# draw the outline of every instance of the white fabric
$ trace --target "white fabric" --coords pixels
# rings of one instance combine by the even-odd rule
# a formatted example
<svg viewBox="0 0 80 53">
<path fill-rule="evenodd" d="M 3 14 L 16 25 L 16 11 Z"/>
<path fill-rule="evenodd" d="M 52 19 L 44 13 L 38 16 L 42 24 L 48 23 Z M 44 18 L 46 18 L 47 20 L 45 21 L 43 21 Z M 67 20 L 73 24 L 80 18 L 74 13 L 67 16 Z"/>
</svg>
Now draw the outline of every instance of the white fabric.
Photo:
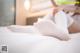
<svg viewBox="0 0 80 53">
<path fill-rule="evenodd" d="M 38 43 L 35 47 L 34 45 L 34 49 L 31 49 L 33 50 L 29 53 L 80 53 L 80 41 L 79 43 L 80 39 L 80 33 L 78 34 L 71 34 L 71 37 L 72 39 L 68 41 L 54 41 L 54 39 L 50 39 L 42 41 L 42 43 Z M 60 44 L 55 44 L 58 43 Z M 48 43 L 47 44 L 47 42 L 48 42 Z M 53 42 L 54 42 L 54 43 L 53 44 Z"/>
<path fill-rule="evenodd" d="M 14 25 L 10 25 L 12 26 L 8 26 L 8 30 L 9 29 L 14 32 L 17 32 L 20 33 L 18 32 L 23 33 L 33 33 L 38 34 L 39 32 L 35 27 L 31 26 L 26 26 Z"/>
<path fill-rule="evenodd" d="M 69 34 L 64 31 L 60 29 L 50 20 L 43 20 L 40 22 L 38 22 L 34 24 L 35 28 L 36 26 L 37 28 L 42 34 L 55 37 L 61 39 L 61 40 L 65 40 L 69 39 L 68 35 Z"/>
<path fill-rule="evenodd" d="M 64 31 L 68 33 L 67 26 L 68 20 L 67 19 L 67 15 L 63 12 L 61 11 L 55 14 L 55 22 L 56 26 L 57 26 Z"/>
<path fill-rule="evenodd" d="M 8 33 L 13 32 L 11 31 L 6 27 L 0 27 L 0 31 L 1 33 L 5 33 L 5 32 L 7 33 L 10 32 Z"/>
<path fill-rule="evenodd" d="M 59 38 L 65 40 L 63 39 L 68 39 L 68 33 L 69 35 L 68 28 L 73 22 L 73 19 L 68 15 L 66 14 L 62 11 L 59 12 L 55 14 L 57 15 L 54 16 L 51 14 L 48 15 L 43 18 L 41 22 L 41 20 L 34 24 L 35 28 L 36 26 L 40 32 L 45 35 L 52 35 Z"/>
<path fill-rule="evenodd" d="M 68 21 L 67 26 L 70 27 L 73 23 L 74 22 L 73 17 L 72 18 L 70 14 L 67 14 L 67 19 Z"/>
<path fill-rule="evenodd" d="M 28 33 L 30 34 L 26 33 L 10 33 L 12 32 L 7 33 L 5 30 L 4 33 L 0 32 L 0 46 L 3 45 L 7 45 L 8 47 L 8 53 L 80 53 L 80 49 L 79 51 L 80 47 L 80 33 L 78 34 L 73 34 L 72 37 L 71 35 L 72 39 L 68 41 L 60 41 L 57 39 L 53 37 L 44 36 L 40 34 L 32 34 Z"/>
<path fill-rule="evenodd" d="M 66 12 L 60 11 L 59 12 L 54 15 L 56 16 L 53 16 L 52 12 L 48 13 L 46 16 L 45 15 L 43 19 L 46 20 L 52 20 L 54 23 L 58 21 L 59 25 L 62 25 L 63 27 L 63 25 L 66 27 L 65 23 L 66 24 L 67 24 L 67 29 L 74 21 L 71 16 L 71 15 L 64 13 Z M 55 19 L 55 17 L 56 17 L 56 18 Z M 59 22 L 60 22 L 60 23 L 59 24 Z M 63 23 L 64 21 L 64 24 Z M 66 22 L 67 22 L 68 23 L 66 23 Z M 57 25 L 58 25 L 58 24 L 57 23 Z"/>
<path fill-rule="evenodd" d="M 57 44 L 59 45 L 59 40 L 58 39 L 52 38 L 51 37 L 43 36 L 41 34 L 28 34 L 28 33 L 7 33 L 5 32 L 5 33 L 0 33 L 0 45 L 7 45 L 8 46 L 8 53 L 27 53 L 31 51 L 36 47 L 36 45 L 41 46 L 37 44 L 40 44 L 43 43 L 44 40 L 44 44 L 47 44 L 50 43 L 51 44 L 51 42 L 55 43 L 54 45 L 51 46 L 55 46 L 55 47 L 53 47 L 55 49 L 56 46 L 58 46 L 56 45 Z M 53 40 L 51 42 L 49 42 L 50 40 Z M 49 47 L 50 45 L 47 46 Z M 48 40 L 49 40 L 49 41 Z M 47 48 L 48 49 L 48 48 Z"/>
</svg>

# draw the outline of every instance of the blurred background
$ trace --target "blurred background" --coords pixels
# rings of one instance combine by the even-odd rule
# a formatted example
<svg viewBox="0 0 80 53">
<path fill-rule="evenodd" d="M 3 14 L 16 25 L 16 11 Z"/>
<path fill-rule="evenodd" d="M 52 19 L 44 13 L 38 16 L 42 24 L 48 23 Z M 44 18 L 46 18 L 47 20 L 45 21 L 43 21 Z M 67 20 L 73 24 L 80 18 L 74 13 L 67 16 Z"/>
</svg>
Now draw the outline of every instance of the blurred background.
<svg viewBox="0 0 80 53">
<path fill-rule="evenodd" d="M 51 0 L 0 0 L 0 26 L 1 26 L 16 25 L 14 24 L 19 25 L 32 25 L 34 21 L 35 22 L 36 22 L 40 16 L 40 18 L 41 18 L 51 11 L 53 9 L 52 5 Z M 65 8 L 65 6 L 63 6 L 65 9 L 66 10 L 74 9 L 75 8 L 70 6 L 74 4 L 70 4 L 69 3 L 68 8 Z M 75 1 L 73 0 L 72 0 L 70 1 Z"/>
</svg>

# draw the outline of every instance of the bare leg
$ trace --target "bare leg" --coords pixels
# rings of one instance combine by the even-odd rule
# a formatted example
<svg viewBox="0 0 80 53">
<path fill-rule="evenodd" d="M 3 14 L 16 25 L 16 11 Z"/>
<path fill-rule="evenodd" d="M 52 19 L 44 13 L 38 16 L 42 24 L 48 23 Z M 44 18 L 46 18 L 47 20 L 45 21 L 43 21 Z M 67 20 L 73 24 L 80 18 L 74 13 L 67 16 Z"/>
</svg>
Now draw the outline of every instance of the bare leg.
<svg viewBox="0 0 80 53">
<path fill-rule="evenodd" d="M 34 26 L 38 28 L 39 31 L 43 34 L 48 36 L 52 36 L 57 38 L 61 40 L 69 40 L 68 34 L 69 35 L 65 30 L 64 32 L 64 30 L 57 27 L 56 24 L 52 23 L 54 22 L 47 20 L 46 21 L 42 21 L 35 24 Z"/>
<path fill-rule="evenodd" d="M 76 33 L 80 32 L 80 23 L 79 25 L 76 21 L 68 28 L 70 33 Z"/>
</svg>

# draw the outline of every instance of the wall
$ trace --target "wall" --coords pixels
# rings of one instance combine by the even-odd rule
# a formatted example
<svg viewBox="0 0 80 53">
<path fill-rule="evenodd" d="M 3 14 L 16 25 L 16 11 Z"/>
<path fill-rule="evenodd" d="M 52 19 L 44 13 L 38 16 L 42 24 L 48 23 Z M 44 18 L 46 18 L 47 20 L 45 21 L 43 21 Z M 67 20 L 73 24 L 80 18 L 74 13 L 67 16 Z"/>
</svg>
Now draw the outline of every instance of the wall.
<svg viewBox="0 0 80 53">
<path fill-rule="evenodd" d="M 16 24 L 19 25 L 25 25 L 26 24 L 26 20 L 27 14 L 26 15 L 27 12 L 24 7 L 24 0 L 16 0 Z"/>
<path fill-rule="evenodd" d="M 32 9 L 31 7 L 32 10 L 30 11 L 34 12 L 38 12 L 43 10 L 50 9 L 52 6 L 52 4 L 50 0 L 32 0 Z"/>
<path fill-rule="evenodd" d="M 24 2 L 25 0 L 16 0 L 16 23 L 17 25 L 24 25 L 27 24 L 26 18 L 27 19 L 27 16 L 32 16 L 31 12 L 30 14 L 27 14 L 27 11 L 25 10 L 25 8 L 24 8 Z M 39 3 L 40 4 L 40 1 L 41 3 L 44 3 L 46 0 L 32 0 L 33 3 L 32 5 L 34 5 L 35 3 Z M 44 14 L 45 12 L 40 13 L 40 12 L 35 14 L 34 16 L 36 16 L 36 14 L 39 14 L 40 15 L 40 14 Z M 33 9 L 34 11 L 35 9 Z M 50 3 L 50 2 L 47 2 Z M 39 5 L 39 6 L 42 7 Z M 42 6 L 45 7 L 45 6 Z M 47 0 L 47 1 L 49 1 Z M 37 6 L 38 7 L 38 6 Z M 30 22 L 31 22 L 31 21 Z"/>
</svg>

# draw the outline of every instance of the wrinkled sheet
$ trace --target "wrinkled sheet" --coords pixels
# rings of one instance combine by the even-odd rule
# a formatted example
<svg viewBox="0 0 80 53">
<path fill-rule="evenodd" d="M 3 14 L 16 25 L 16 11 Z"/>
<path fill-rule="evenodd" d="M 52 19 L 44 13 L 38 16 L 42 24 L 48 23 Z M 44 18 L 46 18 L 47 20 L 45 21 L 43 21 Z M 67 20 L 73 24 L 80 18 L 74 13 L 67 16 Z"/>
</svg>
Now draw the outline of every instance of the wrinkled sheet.
<svg viewBox="0 0 80 53">
<path fill-rule="evenodd" d="M 0 46 L 3 45 L 7 45 L 8 49 L 8 53 L 80 53 L 80 42 L 79 44 L 80 40 L 80 33 L 74 34 L 70 34 L 71 40 L 67 41 L 61 41 L 53 37 L 45 36 L 41 35 L 43 34 L 38 34 L 24 33 L 14 33 L 10 31 L 6 28 L 4 29 L 5 28 L 1 28 L 0 31 Z"/>
</svg>

